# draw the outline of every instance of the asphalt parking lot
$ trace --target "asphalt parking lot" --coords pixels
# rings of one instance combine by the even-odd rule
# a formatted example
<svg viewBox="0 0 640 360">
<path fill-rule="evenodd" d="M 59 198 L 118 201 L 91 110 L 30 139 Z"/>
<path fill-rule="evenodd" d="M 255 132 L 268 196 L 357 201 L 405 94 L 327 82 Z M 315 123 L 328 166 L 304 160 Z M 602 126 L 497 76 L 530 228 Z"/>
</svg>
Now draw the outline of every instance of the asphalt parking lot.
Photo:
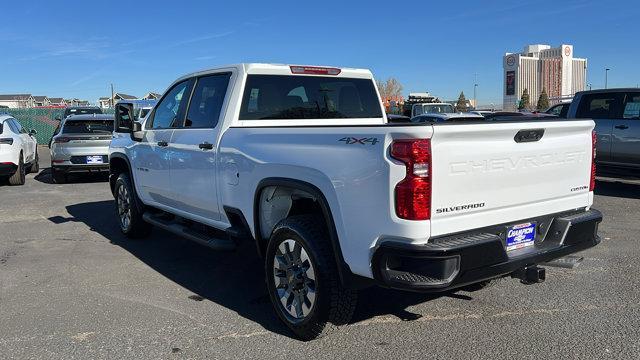
<svg viewBox="0 0 640 360">
<path fill-rule="evenodd" d="M 6 359 L 171 358 L 273 358 L 309 356 L 313 358 L 400 358 L 587 359 L 640 359 L 640 239 L 640 181 L 599 181 L 594 207 L 602 211 L 606 217 L 599 230 L 604 242 L 582 254 L 584 262 L 575 269 L 547 268 L 547 282 L 527 287 L 510 278 L 478 293 L 459 292 L 438 297 L 373 288 L 362 292 L 353 322 L 327 338 L 305 343 L 293 339 L 273 314 L 263 282 L 262 263 L 250 244 L 233 253 L 216 253 L 157 229 L 149 240 L 129 241 L 120 234 L 114 213 L 114 204 L 104 177 L 81 177 L 61 186 L 51 182 L 46 148 L 40 148 L 42 173 L 28 176 L 25 187 L 0 186 L 0 357 Z"/>
</svg>

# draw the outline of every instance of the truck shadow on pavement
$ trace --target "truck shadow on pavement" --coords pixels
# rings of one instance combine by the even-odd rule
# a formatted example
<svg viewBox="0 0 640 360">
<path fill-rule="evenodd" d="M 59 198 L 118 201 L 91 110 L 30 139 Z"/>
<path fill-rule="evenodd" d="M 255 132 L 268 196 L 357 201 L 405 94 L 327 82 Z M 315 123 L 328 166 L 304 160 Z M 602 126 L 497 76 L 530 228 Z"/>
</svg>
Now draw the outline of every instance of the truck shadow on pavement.
<svg viewBox="0 0 640 360">
<path fill-rule="evenodd" d="M 234 311 L 240 315 L 263 326 L 266 330 L 290 337 L 292 335 L 276 316 L 271 306 L 264 279 L 263 263 L 252 243 L 244 242 L 235 252 L 217 252 L 180 238 L 168 232 L 155 228 L 148 239 L 130 240 L 121 234 L 114 211 L 114 201 L 98 201 L 67 206 L 67 210 L 71 217 L 65 218 L 56 217 L 49 220 L 57 224 L 64 222 L 82 222 L 114 244 L 124 249 L 162 275 L 193 293 L 189 298 L 198 301 L 206 299 Z M 395 291 L 374 287 L 361 291 L 357 308 L 352 321 L 357 322 L 381 315 L 393 315 L 402 320 L 416 320 L 422 316 L 406 311 L 407 307 L 436 298 L 428 295 Z M 446 294 L 440 296 L 447 296 L 470 301 L 470 297 L 456 294 Z"/>
</svg>

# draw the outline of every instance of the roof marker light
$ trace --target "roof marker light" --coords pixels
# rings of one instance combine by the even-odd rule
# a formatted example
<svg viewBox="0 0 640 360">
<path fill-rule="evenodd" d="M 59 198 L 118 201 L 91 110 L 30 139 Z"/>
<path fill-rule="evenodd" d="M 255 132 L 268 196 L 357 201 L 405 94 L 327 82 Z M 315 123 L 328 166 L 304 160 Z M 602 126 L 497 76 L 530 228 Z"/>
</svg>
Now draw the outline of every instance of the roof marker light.
<svg viewBox="0 0 640 360">
<path fill-rule="evenodd" d="M 290 66 L 291 72 L 294 74 L 300 74 L 323 75 L 338 75 L 341 73 L 341 69 L 337 68 L 318 67 L 308 66 Z"/>
</svg>

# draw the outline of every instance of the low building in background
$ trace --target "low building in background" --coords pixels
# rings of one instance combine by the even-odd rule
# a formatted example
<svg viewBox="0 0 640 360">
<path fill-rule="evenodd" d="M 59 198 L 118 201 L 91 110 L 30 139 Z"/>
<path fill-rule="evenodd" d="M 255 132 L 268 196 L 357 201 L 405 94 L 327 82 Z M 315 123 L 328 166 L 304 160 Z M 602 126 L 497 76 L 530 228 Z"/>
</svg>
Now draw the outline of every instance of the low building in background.
<svg viewBox="0 0 640 360">
<path fill-rule="evenodd" d="M 161 96 L 161 94 L 153 92 L 149 92 L 141 99 L 144 100 L 159 100 Z"/>
<path fill-rule="evenodd" d="M 50 106 L 51 103 L 49 98 L 46 96 L 34 96 L 34 106 L 39 107 L 41 107 Z"/>
<path fill-rule="evenodd" d="M 0 105 L 5 106 L 8 108 L 29 108 L 35 106 L 35 98 L 30 94 L 6 94 L 4 95 L 0 95 Z"/>
<path fill-rule="evenodd" d="M 516 110 L 524 89 L 527 89 L 530 95 L 530 107 L 535 109 L 539 96 L 544 88 L 551 99 L 571 98 L 576 92 L 585 90 L 586 82 L 587 59 L 574 57 L 573 45 L 564 44 L 553 49 L 548 45 L 527 45 L 522 53 L 506 53 L 503 57 L 504 80 L 503 99 L 503 110 L 508 111 Z"/>
<path fill-rule="evenodd" d="M 98 100 L 98 104 L 100 108 L 105 109 L 113 107 L 118 101 L 125 100 L 138 100 L 138 97 L 135 96 L 122 93 L 114 93 L 113 98 L 109 97 L 100 97 Z"/>
<path fill-rule="evenodd" d="M 62 106 L 66 106 L 68 105 L 64 98 L 49 98 L 50 102 L 50 106 L 58 106 L 58 107 Z"/>
</svg>

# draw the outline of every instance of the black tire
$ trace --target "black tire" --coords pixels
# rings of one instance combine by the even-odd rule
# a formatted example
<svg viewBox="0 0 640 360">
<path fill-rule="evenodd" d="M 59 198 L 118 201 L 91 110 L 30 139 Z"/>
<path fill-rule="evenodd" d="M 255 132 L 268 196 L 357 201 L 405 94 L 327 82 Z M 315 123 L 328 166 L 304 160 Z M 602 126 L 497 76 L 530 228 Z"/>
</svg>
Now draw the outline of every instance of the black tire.
<svg viewBox="0 0 640 360">
<path fill-rule="evenodd" d="M 51 169 L 51 174 L 53 182 L 57 184 L 63 184 L 67 182 L 67 177 L 66 173 L 56 169 L 56 168 L 52 166 Z"/>
<path fill-rule="evenodd" d="M 30 167 L 29 172 L 32 173 L 39 173 L 40 170 L 39 165 L 39 155 L 37 150 L 36 148 L 35 158 Z"/>
<path fill-rule="evenodd" d="M 18 168 L 17 168 L 15 173 L 9 178 L 9 184 L 13 186 L 22 185 L 26 184 L 25 183 L 26 175 L 26 171 L 24 163 L 23 155 L 21 152 L 20 155 L 18 163 Z"/>
<path fill-rule="evenodd" d="M 130 238 L 144 238 L 150 234 L 152 226 L 143 220 L 142 216 L 144 212 L 143 206 L 134 190 L 128 173 L 121 173 L 116 180 L 114 193 L 115 199 L 115 208 L 121 232 Z"/>
<path fill-rule="evenodd" d="M 278 316 L 293 332 L 301 340 L 311 340 L 325 335 L 334 330 L 337 326 L 346 324 L 350 321 L 357 303 L 357 292 L 343 287 L 340 282 L 337 266 L 326 229 L 316 221 L 314 216 L 303 215 L 288 218 L 283 220 L 276 225 L 269 240 L 266 253 L 265 268 L 267 286 L 273 306 Z M 304 275 L 304 280 L 297 280 L 312 285 L 314 300 L 310 307 L 307 304 L 308 314 L 297 318 L 288 311 L 298 311 L 292 308 L 297 300 L 297 296 L 302 292 L 301 298 L 306 305 L 308 289 L 305 284 L 303 289 L 296 289 L 290 283 L 284 284 L 286 280 L 297 279 L 296 275 L 290 275 L 290 267 L 286 271 L 286 275 L 282 275 L 282 270 L 274 268 L 275 259 L 281 245 L 288 246 L 291 240 L 295 240 L 295 246 L 299 244 L 306 254 L 312 266 L 313 281 Z M 295 302 L 288 307 L 293 310 L 287 310 L 281 301 L 279 290 Z M 298 272 L 307 261 L 298 261 Z M 281 280 L 280 286 L 276 287 L 276 276 Z M 283 255 L 278 258 L 283 259 L 287 257 Z M 288 255 L 296 252 L 295 248 Z M 279 260 L 279 266 L 284 264 Z M 306 274 L 307 270 L 301 271 Z"/>
</svg>

